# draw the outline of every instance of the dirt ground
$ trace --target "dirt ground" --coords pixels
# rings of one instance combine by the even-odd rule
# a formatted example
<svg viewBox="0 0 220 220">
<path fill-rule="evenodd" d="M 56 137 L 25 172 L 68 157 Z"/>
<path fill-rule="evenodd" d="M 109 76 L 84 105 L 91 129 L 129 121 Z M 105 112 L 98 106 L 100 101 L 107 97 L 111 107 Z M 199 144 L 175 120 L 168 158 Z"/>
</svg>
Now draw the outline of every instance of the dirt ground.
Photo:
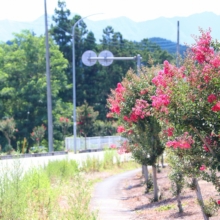
<svg viewBox="0 0 220 220">
<path fill-rule="evenodd" d="M 176 198 L 172 194 L 170 189 L 171 185 L 168 175 L 169 167 L 161 168 L 162 172 L 157 173 L 158 181 L 158 185 L 162 194 L 162 199 L 158 202 L 150 202 L 153 197 L 153 192 L 145 193 L 146 187 L 141 172 L 136 175 L 132 178 L 128 179 L 123 182 L 123 198 L 122 202 L 124 206 L 135 212 L 135 219 L 154 220 L 180 219 L 189 220 L 202 220 L 203 218 L 200 207 L 196 199 L 196 195 L 194 191 L 189 188 L 185 188 L 182 197 L 182 202 L 184 211 L 183 215 L 178 213 Z M 211 197 L 215 198 L 216 200 L 220 198 L 214 187 L 211 184 L 204 181 L 198 181 L 202 191 L 203 199 L 207 200 Z M 210 217 L 210 220 L 215 220 L 220 219 L 220 209 L 215 217 Z"/>
</svg>

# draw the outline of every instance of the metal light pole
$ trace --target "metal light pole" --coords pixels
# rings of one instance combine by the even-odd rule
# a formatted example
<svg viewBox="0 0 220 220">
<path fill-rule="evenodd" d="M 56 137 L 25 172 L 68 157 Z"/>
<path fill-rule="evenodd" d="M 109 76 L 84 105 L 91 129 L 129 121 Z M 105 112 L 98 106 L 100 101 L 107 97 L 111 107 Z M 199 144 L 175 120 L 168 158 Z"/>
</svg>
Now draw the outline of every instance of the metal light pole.
<svg viewBox="0 0 220 220">
<path fill-rule="evenodd" d="M 77 21 L 72 27 L 72 63 L 73 81 L 73 124 L 74 146 L 74 153 L 76 153 L 77 148 L 76 141 L 77 135 L 76 128 L 77 130 L 76 113 L 76 81 L 75 64 L 75 28 L 80 22 L 86 18 L 95 15 L 102 14 L 104 13 L 98 13 L 96 14 L 92 14 L 82 18 Z"/>
<path fill-rule="evenodd" d="M 46 69 L 47 87 L 47 106 L 48 124 L 48 138 L 49 152 L 51 152 L 54 150 L 53 147 L 53 130 L 52 113 L 52 105 L 51 90 L 50 73 L 50 62 L 49 51 L 48 28 L 47 17 L 47 13 L 46 0 L 44 0 L 45 18 L 45 37 L 46 37 L 45 41 L 46 47 Z"/>
</svg>

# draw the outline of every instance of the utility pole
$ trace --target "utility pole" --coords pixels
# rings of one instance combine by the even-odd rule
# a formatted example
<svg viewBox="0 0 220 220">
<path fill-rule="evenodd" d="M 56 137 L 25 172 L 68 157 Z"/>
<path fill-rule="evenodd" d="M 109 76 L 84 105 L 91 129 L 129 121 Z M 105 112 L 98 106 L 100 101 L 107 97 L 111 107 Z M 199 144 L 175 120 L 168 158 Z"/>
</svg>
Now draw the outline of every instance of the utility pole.
<svg viewBox="0 0 220 220">
<path fill-rule="evenodd" d="M 179 55 L 180 57 L 179 50 L 179 21 L 177 21 L 177 50 L 176 57 L 177 55 L 176 60 L 176 64 L 178 68 L 179 66 Z"/>
<path fill-rule="evenodd" d="M 54 151 L 53 146 L 53 130 L 52 113 L 52 105 L 51 90 L 50 73 L 50 65 L 49 48 L 48 31 L 47 15 L 47 11 L 46 0 L 44 0 L 45 18 L 45 36 L 46 54 L 46 70 L 47 88 L 47 107 L 48 125 L 48 138 L 49 152 L 50 152 Z"/>
</svg>

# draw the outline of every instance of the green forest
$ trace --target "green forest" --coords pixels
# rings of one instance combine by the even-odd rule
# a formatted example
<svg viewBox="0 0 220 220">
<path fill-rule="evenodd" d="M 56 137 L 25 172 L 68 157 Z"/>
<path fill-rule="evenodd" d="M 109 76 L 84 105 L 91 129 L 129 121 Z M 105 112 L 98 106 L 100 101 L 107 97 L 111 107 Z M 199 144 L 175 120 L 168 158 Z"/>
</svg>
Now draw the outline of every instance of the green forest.
<svg viewBox="0 0 220 220">
<path fill-rule="evenodd" d="M 8 43 L 0 42 L 0 49 L 0 124 L 4 123 L 6 119 L 13 119 L 15 123 L 13 126 L 15 132 L 10 137 L 10 144 L 13 149 L 21 151 L 22 147 L 28 152 L 30 148 L 34 146 L 35 142 L 31 136 L 35 128 L 43 125 L 45 128 L 45 134 L 40 145 L 47 146 L 47 94 L 45 48 L 45 36 L 37 36 L 32 32 L 28 30 L 24 30 L 20 33 L 14 34 L 14 39 L 9 39 Z M 89 136 L 111 135 L 115 133 L 113 122 L 105 117 L 108 111 L 106 104 L 106 100 L 111 90 L 115 88 L 118 82 L 121 82 L 126 73 L 130 68 L 136 70 L 136 61 L 114 61 L 112 65 L 105 67 L 98 64 L 91 67 L 87 67 L 82 63 L 81 58 L 83 53 L 88 50 L 92 50 L 98 54 L 104 50 L 108 50 L 112 52 L 115 57 L 130 57 L 140 54 L 142 58 L 142 66 L 150 66 L 162 63 L 165 59 L 171 62 L 175 62 L 175 55 L 169 53 L 158 45 L 146 38 L 139 42 L 135 42 L 124 39 L 120 32 L 115 32 L 113 27 L 107 25 L 103 32 L 102 39 L 95 39 L 94 33 L 87 30 L 86 21 L 82 20 L 76 27 L 75 32 L 76 94 L 76 104 L 79 109 L 83 106 L 95 115 L 93 127 L 87 134 Z M 65 1 L 58 1 L 57 7 L 54 11 L 53 20 L 53 25 L 49 26 L 50 56 L 50 71 L 51 75 L 53 131 L 54 150 L 62 150 L 64 136 L 72 135 L 72 128 L 71 124 L 73 112 L 72 59 L 72 27 L 81 17 L 79 14 L 72 17 L 70 11 L 67 7 Z M 8 139 L 5 134 L 5 130 L 0 126 L 0 143 L 2 151 L 6 151 Z M 68 121 L 68 125 L 63 123 L 63 117 Z"/>
</svg>

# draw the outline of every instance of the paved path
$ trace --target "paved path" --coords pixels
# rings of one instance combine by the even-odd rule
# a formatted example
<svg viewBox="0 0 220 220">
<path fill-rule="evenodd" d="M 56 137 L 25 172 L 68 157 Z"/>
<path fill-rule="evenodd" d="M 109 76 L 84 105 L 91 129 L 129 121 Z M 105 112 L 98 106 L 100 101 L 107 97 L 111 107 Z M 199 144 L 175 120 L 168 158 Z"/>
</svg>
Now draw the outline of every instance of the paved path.
<svg viewBox="0 0 220 220">
<path fill-rule="evenodd" d="M 123 180 L 125 180 L 130 178 L 142 170 L 140 169 L 135 169 L 137 170 L 130 171 L 110 177 L 106 179 L 102 182 L 96 184 L 95 188 L 91 202 L 91 208 L 94 210 L 98 210 L 98 212 L 99 220 L 125 220 L 134 219 L 134 213 L 130 210 L 129 210 L 122 206 L 121 202 L 124 198 L 121 190 L 123 186 L 122 187 Z M 128 188 L 129 186 L 129 181 L 128 183 Z"/>
</svg>

